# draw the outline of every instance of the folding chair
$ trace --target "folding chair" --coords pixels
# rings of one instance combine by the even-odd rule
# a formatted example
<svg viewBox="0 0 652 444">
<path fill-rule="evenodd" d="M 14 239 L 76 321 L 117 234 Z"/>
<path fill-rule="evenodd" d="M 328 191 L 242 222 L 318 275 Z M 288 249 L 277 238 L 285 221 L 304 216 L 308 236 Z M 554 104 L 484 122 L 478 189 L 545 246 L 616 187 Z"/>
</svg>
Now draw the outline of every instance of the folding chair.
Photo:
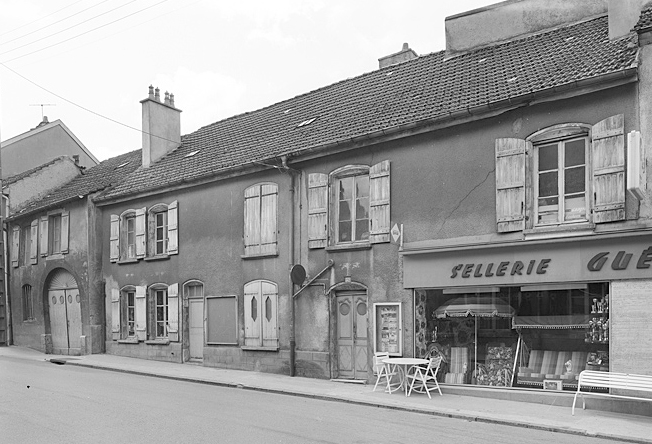
<svg viewBox="0 0 652 444">
<path fill-rule="evenodd" d="M 436 389 L 442 397 L 442 395 L 436 376 L 442 360 L 441 356 L 438 357 L 430 358 L 429 362 L 427 366 L 415 366 L 411 367 L 406 376 L 406 382 L 411 380 L 408 396 L 410 395 L 413 390 L 421 393 L 426 392 L 429 398 L 431 397 L 429 392 Z M 433 387 L 429 387 L 429 382 Z"/>
<path fill-rule="evenodd" d="M 386 391 L 389 393 L 393 392 L 392 387 L 397 384 L 391 384 L 392 377 L 396 375 L 396 373 L 390 369 L 389 365 L 381 361 L 390 357 L 388 352 L 376 352 L 373 357 L 373 371 L 377 376 L 376 382 L 373 391 L 375 391 L 379 383 L 384 379 L 386 387 Z"/>
</svg>

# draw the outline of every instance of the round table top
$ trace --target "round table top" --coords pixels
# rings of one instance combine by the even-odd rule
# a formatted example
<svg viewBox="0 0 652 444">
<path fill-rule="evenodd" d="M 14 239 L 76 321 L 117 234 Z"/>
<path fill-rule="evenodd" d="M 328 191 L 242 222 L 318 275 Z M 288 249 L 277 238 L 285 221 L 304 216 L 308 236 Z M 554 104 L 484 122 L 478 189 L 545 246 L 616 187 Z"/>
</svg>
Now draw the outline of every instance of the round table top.
<svg viewBox="0 0 652 444">
<path fill-rule="evenodd" d="M 397 357 L 395 358 L 385 358 L 382 362 L 391 364 L 408 365 L 417 365 L 430 363 L 428 359 L 420 358 L 409 358 Z"/>
</svg>

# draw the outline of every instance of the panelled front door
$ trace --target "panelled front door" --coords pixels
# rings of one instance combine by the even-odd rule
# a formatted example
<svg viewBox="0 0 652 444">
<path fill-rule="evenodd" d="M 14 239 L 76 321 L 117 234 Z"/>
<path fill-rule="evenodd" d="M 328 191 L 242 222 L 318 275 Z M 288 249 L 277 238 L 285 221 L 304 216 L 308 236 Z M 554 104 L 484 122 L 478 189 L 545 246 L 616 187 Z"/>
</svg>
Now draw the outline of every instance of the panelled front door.
<svg viewBox="0 0 652 444">
<path fill-rule="evenodd" d="M 62 269 L 58 269 L 53 272 L 48 289 L 48 300 L 50 320 L 50 327 L 54 354 L 77 355 L 81 353 L 82 322 L 81 317 L 81 300 L 76 281 L 70 273 Z"/>
<path fill-rule="evenodd" d="M 189 354 L 191 359 L 203 359 L 204 334 L 204 300 L 199 298 L 189 298 Z"/>
<path fill-rule="evenodd" d="M 343 294 L 337 296 L 337 337 L 338 359 L 338 372 L 340 378 L 357 379 L 366 380 L 368 375 L 368 355 L 367 351 L 368 341 L 367 302 L 366 294 Z"/>
</svg>

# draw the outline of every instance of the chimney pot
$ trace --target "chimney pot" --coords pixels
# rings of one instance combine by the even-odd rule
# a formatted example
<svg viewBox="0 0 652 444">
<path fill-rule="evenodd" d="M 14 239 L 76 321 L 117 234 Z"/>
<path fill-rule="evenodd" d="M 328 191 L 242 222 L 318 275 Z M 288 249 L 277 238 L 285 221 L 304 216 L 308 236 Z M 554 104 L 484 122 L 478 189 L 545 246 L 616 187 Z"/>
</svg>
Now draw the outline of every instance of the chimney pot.
<svg viewBox="0 0 652 444">
<path fill-rule="evenodd" d="M 174 94 L 170 93 L 170 106 L 174 107 L 175 106 L 174 101 Z"/>
<path fill-rule="evenodd" d="M 149 87 L 149 99 L 154 99 L 154 88 L 151 84 Z"/>
<path fill-rule="evenodd" d="M 160 91 L 158 87 L 155 88 L 155 93 L 154 100 L 160 102 Z"/>
<path fill-rule="evenodd" d="M 170 96 L 168 91 L 166 91 L 164 97 L 164 102 L 166 105 L 170 105 Z"/>
</svg>

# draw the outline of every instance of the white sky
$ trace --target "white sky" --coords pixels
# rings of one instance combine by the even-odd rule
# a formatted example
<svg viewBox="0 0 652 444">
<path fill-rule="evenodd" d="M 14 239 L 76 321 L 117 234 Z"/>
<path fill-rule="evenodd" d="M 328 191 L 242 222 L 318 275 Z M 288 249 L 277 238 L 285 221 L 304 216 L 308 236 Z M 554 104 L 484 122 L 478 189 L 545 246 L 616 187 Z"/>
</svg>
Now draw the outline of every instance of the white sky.
<svg viewBox="0 0 652 444">
<path fill-rule="evenodd" d="M 399 51 L 405 41 L 420 55 L 445 49 L 444 17 L 495 3 L 499 0 L 61 0 L 0 0 L 0 139 L 5 140 L 28 131 L 41 121 L 42 112 L 51 122 L 59 118 L 100 161 L 141 147 L 141 100 L 147 97 L 149 84 L 175 94 L 175 106 L 181 109 L 181 129 L 184 134 L 233 115 L 255 110 L 327 85 L 377 69 L 379 58 Z"/>
</svg>

